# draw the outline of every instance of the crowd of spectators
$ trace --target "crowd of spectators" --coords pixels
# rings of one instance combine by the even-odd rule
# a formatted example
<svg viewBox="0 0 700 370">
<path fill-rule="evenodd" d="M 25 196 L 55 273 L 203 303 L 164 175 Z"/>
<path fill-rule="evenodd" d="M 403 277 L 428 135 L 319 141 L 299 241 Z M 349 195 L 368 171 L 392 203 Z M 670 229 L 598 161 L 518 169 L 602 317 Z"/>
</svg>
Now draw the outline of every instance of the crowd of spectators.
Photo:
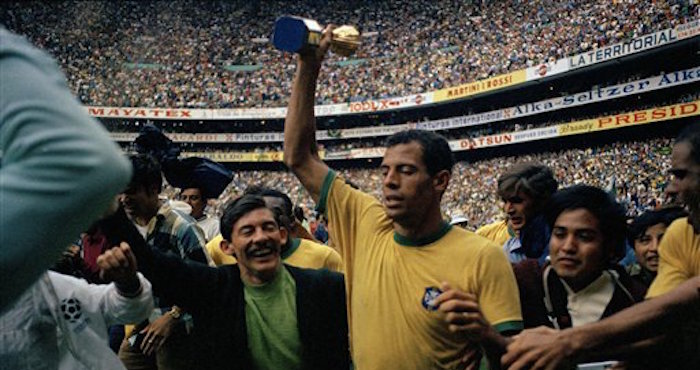
<svg viewBox="0 0 700 370">
<path fill-rule="evenodd" d="M 698 2 L 683 0 L 649 1 L 519 1 L 444 1 L 376 2 L 367 0 L 322 2 L 309 0 L 293 3 L 276 0 L 261 2 L 233 1 L 201 2 L 176 1 L 120 2 L 29 2 L 3 3 L 0 7 L 0 23 L 14 31 L 27 36 L 32 42 L 53 54 L 67 74 L 70 86 L 85 105 L 190 108 L 268 107 L 286 105 L 294 68 L 294 57 L 275 50 L 269 41 L 275 18 L 283 14 L 294 14 L 327 22 L 355 24 L 366 34 L 361 48 L 351 61 L 334 55 L 325 66 L 317 99 L 318 105 L 420 93 L 481 79 L 587 51 L 683 23 L 697 16 Z"/>
<path fill-rule="evenodd" d="M 468 228 L 474 229 L 499 219 L 503 219 L 502 204 L 496 193 L 498 177 L 513 164 L 523 161 L 537 161 L 551 167 L 561 187 L 583 183 L 614 191 L 618 199 L 627 209 L 627 215 L 632 217 L 654 208 L 663 201 L 665 188 L 668 180 L 667 171 L 670 166 L 671 139 L 660 138 L 646 141 L 620 142 L 605 146 L 582 149 L 574 149 L 513 157 L 501 157 L 471 163 L 459 162 L 455 166 L 449 188 L 443 198 L 443 212 L 447 218 L 462 215 L 469 219 Z M 261 171 L 234 171 L 232 182 L 216 203 L 218 207 L 242 194 L 247 187 L 253 184 L 283 190 L 298 204 L 313 214 L 314 204 L 297 179 L 289 172 Z M 365 191 L 381 199 L 381 177 L 379 169 L 364 169 L 339 170 L 342 176 Z"/>
</svg>

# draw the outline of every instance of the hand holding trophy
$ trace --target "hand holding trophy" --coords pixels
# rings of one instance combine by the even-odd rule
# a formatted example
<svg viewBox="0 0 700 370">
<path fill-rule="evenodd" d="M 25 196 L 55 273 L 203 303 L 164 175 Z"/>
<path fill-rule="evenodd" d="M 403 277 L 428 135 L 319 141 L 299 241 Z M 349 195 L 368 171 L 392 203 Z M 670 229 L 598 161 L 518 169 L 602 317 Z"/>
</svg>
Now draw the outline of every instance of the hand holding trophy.
<svg viewBox="0 0 700 370">
<path fill-rule="evenodd" d="M 322 36 L 323 29 L 319 23 L 314 20 L 293 16 L 282 16 L 276 20 L 273 38 L 273 43 L 276 48 L 281 50 L 295 53 L 299 53 L 319 46 Z M 361 44 L 360 33 L 354 26 L 344 25 L 332 30 L 331 51 L 342 56 L 349 56 L 353 54 Z"/>
</svg>

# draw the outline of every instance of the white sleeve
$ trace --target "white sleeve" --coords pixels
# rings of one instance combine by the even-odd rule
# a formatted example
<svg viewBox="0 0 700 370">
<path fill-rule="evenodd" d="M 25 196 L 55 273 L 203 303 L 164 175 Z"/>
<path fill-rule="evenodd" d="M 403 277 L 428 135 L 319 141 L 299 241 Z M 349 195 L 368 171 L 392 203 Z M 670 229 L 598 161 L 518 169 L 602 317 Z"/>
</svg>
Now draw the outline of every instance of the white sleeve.
<svg viewBox="0 0 700 370">
<path fill-rule="evenodd" d="M 137 323 L 147 318 L 153 309 L 154 304 L 150 282 L 140 273 L 136 273 L 142 286 L 139 296 L 129 298 L 121 295 L 114 283 L 106 284 L 91 284 L 84 280 L 70 276 L 48 271 L 57 298 L 55 302 L 59 305 L 65 304 L 66 301 L 72 298 L 80 305 L 80 309 L 83 313 L 96 319 L 99 317 L 107 325 Z"/>
</svg>

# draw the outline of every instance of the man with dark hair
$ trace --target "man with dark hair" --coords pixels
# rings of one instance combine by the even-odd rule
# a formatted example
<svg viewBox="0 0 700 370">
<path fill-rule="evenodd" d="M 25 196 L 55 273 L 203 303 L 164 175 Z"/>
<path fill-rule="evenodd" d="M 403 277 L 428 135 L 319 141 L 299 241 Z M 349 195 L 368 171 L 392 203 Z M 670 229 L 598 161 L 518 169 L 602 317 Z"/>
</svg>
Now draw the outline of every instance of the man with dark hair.
<svg viewBox="0 0 700 370">
<path fill-rule="evenodd" d="M 671 163 L 672 185 L 691 213 L 688 217 L 675 220 L 667 229 L 659 246 L 659 266 L 657 275 L 647 293 L 647 301 L 597 323 L 555 333 L 543 327 L 525 331 L 509 346 L 507 355 L 503 356 L 503 364 L 512 369 L 552 369 L 571 361 L 596 361 L 609 356 L 638 359 L 644 355 L 662 362 L 653 364 L 654 368 L 696 369 L 700 359 L 698 348 L 698 310 L 700 299 L 700 124 L 693 122 L 681 132 L 673 148 Z M 673 333 L 667 345 L 659 345 L 658 336 Z"/>
<path fill-rule="evenodd" d="M 330 42 L 331 32 L 327 28 L 319 48 L 300 55 L 285 124 L 284 160 L 317 203 L 317 209 L 328 217 L 332 242 L 339 247 L 345 268 L 354 363 L 360 369 L 409 369 L 454 368 L 461 366 L 465 354 L 474 348 L 475 340 L 480 342 L 492 364 L 496 364 L 506 344 L 495 336 L 469 337 L 455 322 L 457 316 L 464 318 L 465 306 L 478 300 L 488 324 L 503 332 L 518 331 L 522 326 L 516 285 L 510 265 L 501 251 L 493 243 L 462 228 L 452 227 L 442 218 L 440 203 L 451 176 L 453 158 L 448 142 L 436 133 L 418 130 L 403 131 L 389 137 L 381 165 L 383 203 L 347 184 L 319 158 L 315 140 L 314 95 L 321 64 Z"/>
<path fill-rule="evenodd" d="M 520 299 L 525 327 L 533 327 L 543 325 L 558 329 L 574 327 L 597 321 L 643 300 L 645 290 L 643 285 L 634 281 L 615 262 L 623 255 L 626 226 L 624 209 L 609 194 L 598 188 L 582 185 L 577 185 L 557 192 L 551 197 L 544 211 L 544 217 L 552 231 L 549 248 L 551 262 L 542 268 L 536 260 L 525 260 L 513 266 L 520 290 Z M 474 307 L 476 317 L 463 318 L 462 325 L 473 325 L 472 331 L 491 331 L 484 324 L 477 307 Z"/>
<path fill-rule="evenodd" d="M 283 262 L 292 266 L 303 268 L 321 269 L 325 268 L 337 272 L 342 272 L 342 261 L 340 255 L 333 249 L 310 240 L 308 233 L 303 239 L 299 235 L 304 231 L 293 215 L 293 204 L 288 196 L 280 191 L 270 188 L 252 186 L 246 189 L 245 194 L 249 194 L 262 196 L 268 206 L 279 215 L 281 226 L 290 231 L 287 240 L 282 246 L 281 255 Z M 221 244 L 222 238 L 220 238 L 217 246 L 207 247 L 212 249 L 217 248 L 225 257 L 216 258 L 222 262 L 217 265 L 236 263 L 233 249 L 230 244 Z"/>
<path fill-rule="evenodd" d="M 688 126 L 678 137 L 672 151 L 671 166 L 670 171 L 674 188 L 678 190 L 680 199 L 689 211 L 689 217 L 678 219 L 669 226 L 659 247 L 660 256 L 658 273 L 656 278 L 650 287 L 647 296 L 649 298 L 658 296 L 667 292 L 694 276 L 700 275 L 700 124 L 696 123 Z"/>
<path fill-rule="evenodd" d="M 615 263 L 624 255 L 626 228 L 625 210 L 611 196 L 601 189 L 584 185 L 578 185 L 556 192 L 547 204 L 543 214 L 552 232 L 549 245 L 550 264 L 541 267 L 535 261 L 527 260 L 513 266 L 519 286 L 525 328 L 545 325 L 560 329 L 597 321 L 642 300 L 645 292 L 644 286 L 632 280 L 626 271 Z"/>
<path fill-rule="evenodd" d="M 204 236 L 191 217 L 160 201 L 159 197 L 162 187 L 161 167 L 155 159 L 149 155 L 137 154 L 130 157 L 134 171 L 132 179 L 121 197 L 121 202 L 128 217 L 150 247 L 173 254 L 179 258 L 208 264 L 208 259 L 204 249 Z M 151 317 L 158 317 L 150 322 L 144 321 L 128 333 L 120 348 L 119 355 L 128 369 L 142 368 L 165 369 L 189 369 L 193 365 L 191 343 L 192 339 L 188 333 L 188 328 L 191 324 L 191 317 L 183 313 L 175 303 L 161 298 L 157 291 L 157 308 Z M 135 346 L 129 342 L 129 337 L 144 335 L 144 340 L 141 346 Z"/>
<path fill-rule="evenodd" d="M 296 267 L 316 269 L 327 269 L 338 272 L 343 272 L 343 262 L 338 253 L 334 249 L 311 240 L 311 235 L 296 221 L 293 212 L 292 200 L 284 193 L 276 189 L 251 186 L 246 189 L 245 194 L 249 194 L 262 196 L 267 206 L 279 215 L 281 225 L 289 231 L 289 237 L 282 247 L 282 261 L 287 264 Z M 207 248 L 212 256 L 216 255 L 215 262 L 217 266 L 237 263 L 232 247 L 221 244 L 224 238 L 220 235 L 207 244 Z"/>
<path fill-rule="evenodd" d="M 195 219 L 196 223 L 203 231 L 206 241 L 212 240 L 215 236 L 219 234 L 219 224 L 220 220 L 217 217 L 208 215 L 205 212 L 208 200 L 201 188 L 196 187 L 183 188 L 180 194 L 180 199 L 190 205 L 192 209 L 190 216 Z"/>
<path fill-rule="evenodd" d="M 633 246 L 636 262 L 628 268 L 633 279 L 634 279 L 649 287 L 656 276 L 658 269 L 659 260 L 658 247 L 664 234 L 671 223 L 677 219 L 688 215 L 681 207 L 672 207 L 658 210 L 648 211 L 635 219 L 630 225 L 628 229 L 628 243 Z"/>
<path fill-rule="evenodd" d="M 281 264 L 281 247 L 287 240 L 287 230 L 281 225 L 278 214 L 268 208 L 264 199 L 256 195 L 244 195 L 227 205 L 219 225 L 225 236 L 223 243 L 230 246 L 238 260 L 238 264 L 214 268 L 195 263 L 189 263 L 168 253 L 146 247 L 135 230 L 116 216 L 110 222 L 115 225 L 107 228 L 115 231 L 131 245 L 143 273 L 152 283 L 161 296 L 179 304 L 195 319 L 194 333 L 200 340 L 196 352 L 197 358 L 196 369 L 349 369 L 349 352 L 344 290 L 342 274 L 325 270 L 301 269 Z"/>
<path fill-rule="evenodd" d="M 544 205 L 552 194 L 557 190 L 558 183 L 554 178 L 553 173 L 549 167 L 535 163 L 525 162 L 515 164 L 498 178 L 498 194 L 504 203 L 504 208 L 507 218 L 508 233 L 510 237 L 503 245 L 504 251 L 511 262 L 516 263 L 528 258 L 539 258 L 546 253 L 546 246 L 549 240 L 549 231 L 540 213 Z M 527 230 L 527 234 L 520 231 Z"/>
</svg>

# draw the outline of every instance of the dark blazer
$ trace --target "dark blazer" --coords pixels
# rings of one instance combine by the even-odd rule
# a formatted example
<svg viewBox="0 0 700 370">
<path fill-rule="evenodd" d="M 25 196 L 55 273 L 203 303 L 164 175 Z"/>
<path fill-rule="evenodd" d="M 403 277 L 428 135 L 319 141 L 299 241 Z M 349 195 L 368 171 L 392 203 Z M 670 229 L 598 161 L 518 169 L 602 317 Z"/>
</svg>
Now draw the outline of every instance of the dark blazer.
<svg viewBox="0 0 700 370">
<path fill-rule="evenodd" d="M 194 322 L 193 332 L 199 345 L 194 349 L 198 369 L 253 369 L 248 349 L 243 288 L 238 265 L 231 265 L 215 268 L 196 262 L 183 260 L 174 255 L 160 252 L 148 247 L 133 226 L 120 223 L 117 230 L 113 230 L 121 235 L 121 239 L 129 242 L 137 258 L 139 269 L 152 284 L 155 294 L 168 298 L 193 316 Z M 302 347 L 302 369 L 348 369 L 350 360 L 344 281 L 343 275 L 329 270 L 318 270 L 302 269 L 284 265 L 296 282 L 297 321 Z"/>
<path fill-rule="evenodd" d="M 553 309 L 554 312 L 548 312 L 544 302 L 545 296 L 543 276 L 545 269 L 549 266 L 540 266 L 536 260 L 529 259 L 513 265 L 514 271 L 519 288 L 521 305 L 525 329 L 542 325 L 554 327 L 550 318 L 555 318 L 561 329 L 571 327 L 571 319 L 567 307 L 567 294 L 555 271 L 551 270 L 547 280 Z M 604 318 L 643 300 L 646 292 L 646 287 L 630 278 L 624 269 L 616 267 L 614 269 L 619 275 L 613 295 L 602 316 Z"/>
</svg>

